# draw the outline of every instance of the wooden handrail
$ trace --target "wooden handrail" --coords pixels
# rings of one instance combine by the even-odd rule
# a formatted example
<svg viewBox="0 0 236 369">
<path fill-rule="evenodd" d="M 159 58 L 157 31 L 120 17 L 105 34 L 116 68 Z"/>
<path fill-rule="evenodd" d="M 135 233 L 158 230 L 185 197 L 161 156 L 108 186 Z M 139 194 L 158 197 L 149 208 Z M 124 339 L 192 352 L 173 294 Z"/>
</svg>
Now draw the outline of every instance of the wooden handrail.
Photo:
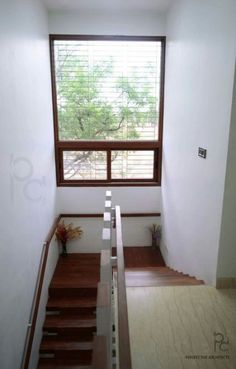
<svg viewBox="0 0 236 369">
<path fill-rule="evenodd" d="M 102 217 L 105 215 L 102 213 L 74 213 L 69 214 L 61 214 L 61 217 L 64 218 L 76 217 L 85 218 L 97 218 Z M 122 217 L 160 217 L 162 213 L 158 212 L 152 212 L 154 213 L 145 212 L 143 213 L 121 213 Z"/>
<path fill-rule="evenodd" d="M 41 255 L 38 272 L 35 290 L 32 305 L 31 311 L 25 343 L 21 365 L 21 369 L 28 369 L 30 358 L 33 341 L 37 318 L 41 295 L 44 278 L 48 256 L 49 246 L 61 218 L 60 214 L 55 220 L 52 226 L 44 243 Z"/>
<path fill-rule="evenodd" d="M 130 342 L 129 333 L 128 316 L 127 301 L 126 290 L 125 275 L 124 254 L 122 236 L 122 230 L 121 217 L 120 206 L 115 206 L 116 222 L 116 236 L 117 258 L 117 289 L 118 299 L 117 297 L 118 305 L 118 326 L 119 348 L 119 369 L 132 369 L 131 361 L 131 357 Z"/>
</svg>

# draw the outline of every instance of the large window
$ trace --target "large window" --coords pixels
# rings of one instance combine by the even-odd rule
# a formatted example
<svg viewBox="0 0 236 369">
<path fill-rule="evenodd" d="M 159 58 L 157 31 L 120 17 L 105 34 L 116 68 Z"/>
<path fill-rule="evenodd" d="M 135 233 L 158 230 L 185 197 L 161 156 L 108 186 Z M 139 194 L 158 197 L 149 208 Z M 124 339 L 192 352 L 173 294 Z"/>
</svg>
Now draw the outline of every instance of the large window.
<svg viewBox="0 0 236 369">
<path fill-rule="evenodd" d="M 72 36 L 50 35 L 54 117 L 57 178 L 58 185 L 66 186 L 89 185 L 160 185 L 161 179 L 161 152 L 163 109 L 164 65 L 165 37 L 87 36 Z"/>
</svg>

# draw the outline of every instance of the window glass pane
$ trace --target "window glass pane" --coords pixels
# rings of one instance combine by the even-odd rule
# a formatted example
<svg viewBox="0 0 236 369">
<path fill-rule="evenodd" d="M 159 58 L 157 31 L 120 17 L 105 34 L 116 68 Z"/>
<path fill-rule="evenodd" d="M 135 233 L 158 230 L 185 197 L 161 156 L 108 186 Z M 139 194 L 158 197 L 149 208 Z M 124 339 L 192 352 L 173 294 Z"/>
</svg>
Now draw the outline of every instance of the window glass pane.
<svg viewBox="0 0 236 369">
<path fill-rule="evenodd" d="M 64 180 L 107 180 L 107 156 L 106 152 L 102 151 L 63 151 L 63 164 Z"/>
<path fill-rule="evenodd" d="M 54 46 L 59 135 L 59 140 L 153 140 L 158 138 L 159 103 L 161 42 L 121 41 L 110 41 L 54 40 Z"/>
<path fill-rule="evenodd" d="M 112 151 L 112 179 L 153 179 L 154 154 L 154 151 L 150 150 L 139 150 L 135 151 Z"/>
</svg>

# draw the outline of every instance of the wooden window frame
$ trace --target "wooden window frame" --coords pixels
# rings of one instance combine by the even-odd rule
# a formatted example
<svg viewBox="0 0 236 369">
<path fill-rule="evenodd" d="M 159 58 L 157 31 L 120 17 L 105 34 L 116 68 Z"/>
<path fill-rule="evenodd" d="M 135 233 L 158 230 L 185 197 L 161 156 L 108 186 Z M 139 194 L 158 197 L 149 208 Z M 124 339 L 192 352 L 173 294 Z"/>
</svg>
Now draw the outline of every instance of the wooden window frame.
<svg viewBox="0 0 236 369">
<path fill-rule="evenodd" d="M 69 187 L 84 186 L 145 186 L 161 186 L 162 149 L 163 124 L 164 106 L 164 89 L 165 67 L 165 52 L 166 36 L 120 36 L 88 35 L 71 35 L 49 34 L 52 90 L 53 113 L 54 119 L 54 130 L 55 150 L 56 172 L 57 186 Z M 83 40 L 140 41 L 147 41 L 161 42 L 161 59 L 160 82 L 159 122 L 158 123 L 158 139 L 150 141 L 146 140 L 108 141 L 97 140 L 77 141 L 65 141 L 59 140 L 57 103 L 56 86 L 54 55 L 54 40 Z M 65 180 L 63 170 L 63 151 L 77 151 L 87 150 L 95 151 L 98 150 L 107 152 L 108 163 L 107 170 L 107 180 Z M 111 152 L 114 150 L 145 150 L 154 151 L 154 156 L 153 179 L 111 179 Z"/>
</svg>

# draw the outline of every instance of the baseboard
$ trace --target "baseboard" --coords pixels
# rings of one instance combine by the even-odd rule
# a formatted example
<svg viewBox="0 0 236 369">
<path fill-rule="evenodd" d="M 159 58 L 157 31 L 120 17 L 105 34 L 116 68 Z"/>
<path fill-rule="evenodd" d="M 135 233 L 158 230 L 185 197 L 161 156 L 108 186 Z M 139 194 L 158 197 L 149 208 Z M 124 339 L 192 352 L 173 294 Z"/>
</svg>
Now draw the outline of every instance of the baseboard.
<svg viewBox="0 0 236 369">
<path fill-rule="evenodd" d="M 236 288 L 236 278 L 234 277 L 232 278 L 217 278 L 216 287 L 218 289 L 232 289 Z"/>
</svg>

